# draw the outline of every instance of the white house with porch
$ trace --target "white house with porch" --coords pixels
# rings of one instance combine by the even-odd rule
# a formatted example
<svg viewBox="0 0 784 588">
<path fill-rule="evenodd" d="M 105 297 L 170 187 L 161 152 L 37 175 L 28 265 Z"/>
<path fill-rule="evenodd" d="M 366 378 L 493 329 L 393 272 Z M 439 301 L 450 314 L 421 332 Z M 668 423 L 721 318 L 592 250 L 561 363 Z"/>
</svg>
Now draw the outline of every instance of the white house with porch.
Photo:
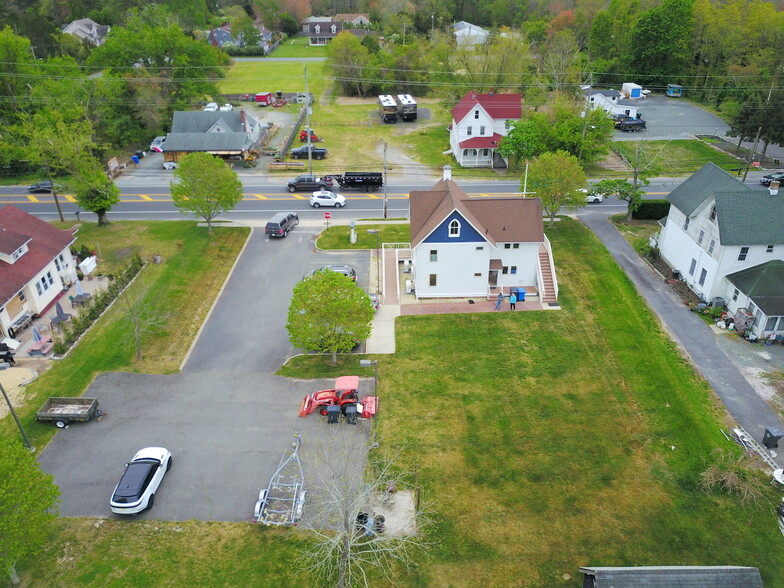
<svg viewBox="0 0 784 588">
<path fill-rule="evenodd" d="M 502 138 L 508 134 L 507 122 L 520 119 L 522 110 L 521 94 L 479 94 L 469 91 L 452 110 L 452 122 L 450 126 L 450 147 L 460 167 L 506 167 L 509 163 L 496 152 Z"/>
<path fill-rule="evenodd" d="M 638 115 L 638 106 L 634 104 L 631 100 L 626 100 L 620 92 L 616 90 L 606 90 L 594 89 L 586 86 L 583 89 L 588 107 L 593 109 L 600 108 L 604 110 L 612 117 L 624 115 L 634 118 L 640 118 Z"/>
<path fill-rule="evenodd" d="M 15 331 L 25 328 L 35 315 L 42 315 L 56 300 L 66 287 L 76 280 L 76 264 L 70 252 L 70 246 L 75 240 L 75 231 L 58 229 L 12 205 L 0 207 L 0 338 L 13 336 Z"/>
<path fill-rule="evenodd" d="M 535 198 L 470 198 L 451 178 L 451 168 L 445 166 L 444 177 L 432 189 L 410 192 L 410 232 L 415 294 L 419 298 L 460 297 L 495 297 L 500 292 L 506 293 L 515 288 L 540 297 L 542 302 L 557 302 L 558 290 L 550 243 L 544 234 L 541 199 Z"/>
<path fill-rule="evenodd" d="M 784 201 L 777 187 L 767 191 L 753 190 L 712 163 L 708 163 L 672 191 L 668 197 L 671 203 L 668 215 L 662 222 L 663 228 L 653 243 L 659 247 L 661 256 L 695 293 L 709 303 L 720 297 L 732 315 L 740 310 L 753 316 L 753 332 L 759 337 L 784 335 L 784 262 L 784 213 Z"/>
</svg>

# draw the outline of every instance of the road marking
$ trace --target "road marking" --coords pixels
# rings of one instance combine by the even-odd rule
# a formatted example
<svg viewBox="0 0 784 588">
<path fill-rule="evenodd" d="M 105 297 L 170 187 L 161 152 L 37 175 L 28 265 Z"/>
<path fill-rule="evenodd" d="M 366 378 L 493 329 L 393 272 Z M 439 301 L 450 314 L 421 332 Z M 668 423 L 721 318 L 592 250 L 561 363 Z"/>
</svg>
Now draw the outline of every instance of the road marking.
<svg viewBox="0 0 784 588">
<path fill-rule="evenodd" d="M 265 196 L 261 194 L 253 194 L 254 197 L 260 200 L 267 200 L 269 199 Z"/>
<path fill-rule="evenodd" d="M 153 201 L 153 199 L 149 196 L 145 194 L 140 194 L 138 195 L 142 200 L 147 201 Z"/>
<path fill-rule="evenodd" d="M 74 196 L 68 195 L 67 194 L 62 196 L 69 202 L 72 203 L 76 203 L 77 201 Z"/>
<path fill-rule="evenodd" d="M 38 198 L 31 194 L 30 194 L 26 196 L 30 202 L 38 203 L 42 203 L 41 202 Z"/>
</svg>

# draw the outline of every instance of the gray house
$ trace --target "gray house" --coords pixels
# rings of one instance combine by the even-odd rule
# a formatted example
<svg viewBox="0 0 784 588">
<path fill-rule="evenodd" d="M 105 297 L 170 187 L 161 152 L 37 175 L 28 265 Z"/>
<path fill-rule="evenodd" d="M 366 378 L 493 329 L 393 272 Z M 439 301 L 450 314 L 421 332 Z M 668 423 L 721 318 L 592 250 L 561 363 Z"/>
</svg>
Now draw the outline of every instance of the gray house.
<svg viewBox="0 0 784 588">
<path fill-rule="evenodd" d="M 172 124 L 172 131 L 168 134 L 163 148 L 165 161 L 178 161 L 183 154 L 194 152 L 205 152 L 224 157 L 244 158 L 252 150 L 258 148 L 262 137 L 260 123 L 244 110 L 210 112 L 206 111 L 179 111 L 174 113 Z"/>
<path fill-rule="evenodd" d="M 764 587 L 757 568 L 737 566 L 643 566 L 641 567 L 581 567 L 579 571 L 584 574 L 582 588 L 760 588 Z"/>
</svg>

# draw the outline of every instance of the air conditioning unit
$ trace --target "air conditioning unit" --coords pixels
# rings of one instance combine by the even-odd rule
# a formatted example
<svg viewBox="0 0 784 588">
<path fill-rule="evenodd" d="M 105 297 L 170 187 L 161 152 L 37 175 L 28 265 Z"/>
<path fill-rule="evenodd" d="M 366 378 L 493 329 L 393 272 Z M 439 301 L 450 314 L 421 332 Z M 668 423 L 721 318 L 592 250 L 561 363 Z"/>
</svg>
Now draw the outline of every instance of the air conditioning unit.
<svg viewBox="0 0 784 588">
<path fill-rule="evenodd" d="M 412 294 L 413 292 L 413 285 L 412 280 L 406 280 L 405 283 L 405 293 L 408 294 Z"/>
<path fill-rule="evenodd" d="M 412 271 L 412 266 L 411 261 L 410 259 L 406 259 L 404 260 L 403 261 L 403 269 L 404 273 L 411 273 Z"/>
</svg>

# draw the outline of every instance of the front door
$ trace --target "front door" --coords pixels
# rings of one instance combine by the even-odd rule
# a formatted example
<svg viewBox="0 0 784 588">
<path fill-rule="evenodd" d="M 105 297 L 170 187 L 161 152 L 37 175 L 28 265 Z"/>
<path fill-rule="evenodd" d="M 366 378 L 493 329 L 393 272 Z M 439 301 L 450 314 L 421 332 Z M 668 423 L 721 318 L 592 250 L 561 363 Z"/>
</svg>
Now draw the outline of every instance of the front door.
<svg viewBox="0 0 784 588">
<path fill-rule="evenodd" d="M 495 286 L 497 285 L 498 277 L 498 270 L 490 270 L 489 273 L 489 285 L 491 286 Z"/>
</svg>

